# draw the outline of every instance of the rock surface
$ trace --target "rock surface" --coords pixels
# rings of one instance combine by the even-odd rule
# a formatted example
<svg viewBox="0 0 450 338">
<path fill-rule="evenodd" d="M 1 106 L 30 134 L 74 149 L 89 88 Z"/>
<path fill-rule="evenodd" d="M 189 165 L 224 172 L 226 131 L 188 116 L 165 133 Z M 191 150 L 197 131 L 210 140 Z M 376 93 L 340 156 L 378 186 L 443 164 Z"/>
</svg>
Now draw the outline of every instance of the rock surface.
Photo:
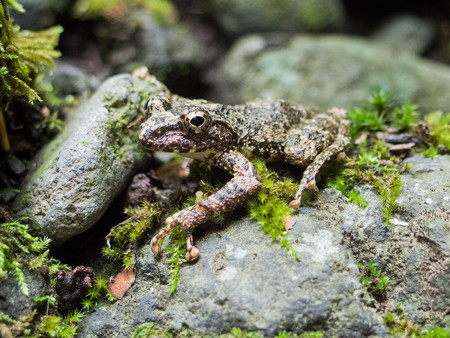
<svg viewBox="0 0 450 338">
<path fill-rule="evenodd" d="M 425 19 L 414 15 L 406 14 L 402 14 L 394 17 L 388 20 L 375 32 L 371 36 L 372 41 L 374 41 L 392 48 L 405 52 L 410 52 L 420 54 L 426 51 L 432 42 L 435 35 L 435 28 L 433 24 Z"/>
<path fill-rule="evenodd" d="M 6 279 L 1 281 L 0 286 L 0 312 L 5 314 L 18 321 L 22 317 L 29 316 L 32 310 L 36 307 L 37 303 L 32 300 L 32 298 L 36 298 L 44 296 L 49 292 L 44 278 L 36 270 L 32 271 L 24 268 L 25 282 L 27 283 L 29 295 L 27 296 L 21 291 L 16 279 L 11 272 Z"/>
<path fill-rule="evenodd" d="M 272 0 L 213 0 L 210 2 L 211 10 L 210 14 L 216 19 L 221 27 L 228 35 L 233 36 L 256 32 L 279 31 L 322 31 L 326 29 L 343 27 L 345 19 L 345 10 L 341 0 L 294 0 L 280 1 L 274 6 Z"/>
<path fill-rule="evenodd" d="M 236 327 L 272 336 L 283 330 L 299 333 L 306 331 L 320 331 L 327 336 L 364 337 L 388 335 L 379 313 L 375 313 L 373 300 L 362 284 L 363 279 L 355 263 L 375 262 L 382 273 L 390 278 L 385 302 L 404 305 L 409 316 L 419 322 L 444 326 L 450 325 L 448 287 L 450 259 L 449 241 L 450 179 L 449 174 L 450 156 L 437 156 L 433 161 L 417 155 L 407 160 L 411 165 L 411 173 L 402 176 L 403 187 L 399 201 L 401 208 L 393 217 L 406 222 L 408 226 L 394 225 L 403 223 L 393 220 L 389 227 L 385 227 L 381 209 L 381 199 L 367 186 L 358 187 L 369 205 L 365 210 L 347 203 L 342 195 L 334 189 L 326 189 L 321 192 L 320 203 L 312 207 L 301 207 L 296 217 L 296 224 L 288 235 L 288 239 L 302 258 L 298 262 L 259 229 L 257 222 L 244 218 L 221 226 L 199 229 L 194 235 L 201 254 L 199 261 L 182 267 L 179 287 L 173 295 L 168 294 L 169 273 L 165 247 L 157 258 L 151 253 L 148 243 L 140 248 L 137 255 L 137 278 L 135 284 L 120 302 L 103 306 L 99 310 L 84 317 L 78 332 L 82 337 L 128 337 L 139 324 L 154 322 L 165 330 L 176 332 L 188 329 L 195 333 L 212 334 L 225 333 Z"/>
<path fill-rule="evenodd" d="M 71 4 L 72 0 L 23 0 L 19 2 L 25 9 L 25 13 L 20 13 L 12 9 L 10 12 L 14 19 L 14 24 L 19 25 L 22 29 L 31 30 L 39 30 L 48 28 L 56 23 L 56 16 L 67 10 Z"/>
<path fill-rule="evenodd" d="M 99 79 L 92 75 L 88 74 L 81 68 L 75 65 L 77 63 L 65 60 L 56 60 L 56 64 L 55 69 L 52 74 L 44 79 L 44 82 L 50 83 L 54 89 L 53 92 L 56 96 L 61 97 L 68 95 L 81 96 L 88 93 L 94 92 L 99 87 L 100 83 Z"/>
<path fill-rule="evenodd" d="M 42 230 L 42 234 L 50 237 L 54 246 L 58 246 L 66 240 L 86 230 L 98 221 L 110 204 L 127 185 L 137 169 L 142 167 L 147 161 L 146 150 L 139 144 L 137 134 L 144 107 L 148 99 L 153 95 L 164 93 L 167 89 L 151 76 L 145 79 L 126 75 L 118 75 L 107 80 L 99 89 L 93 97 L 74 111 L 68 119 L 65 130 L 54 140 L 47 145 L 33 160 L 36 170 L 30 174 L 13 204 L 13 210 L 16 216 L 31 216 L 33 220 Z"/>
<path fill-rule="evenodd" d="M 420 105 L 424 111 L 442 110 L 447 111 L 450 104 L 450 99 L 447 94 L 450 90 L 450 71 L 449 67 L 422 60 L 414 55 L 367 42 L 361 39 L 338 36 L 297 36 L 286 41 L 285 37 L 252 35 L 242 39 L 233 47 L 218 71 L 216 93 L 214 100 L 229 103 L 241 103 L 259 97 L 264 98 L 283 99 L 295 103 L 326 108 L 338 106 L 350 109 L 365 103 L 370 91 L 379 86 L 391 91 L 401 103 L 408 100 Z"/>
<path fill-rule="evenodd" d="M 189 30 L 186 24 L 175 23 L 168 25 L 157 24 L 152 18 L 151 12 L 145 10 L 131 11 L 125 22 L 119 25 L 115 22 L 111 22 L 106 25 L 98 26 L 102 33 L 109 38 L 102 49 L 108 64 L 112 66 L 114 72 L 131 72 L 135 67 L 145 66 L 160 79 L 164 79 L 170 74 L 174 77 L 188 74 L 202 65 L 205 61 L 206 48 L 200 42 Z"/>
</svg>

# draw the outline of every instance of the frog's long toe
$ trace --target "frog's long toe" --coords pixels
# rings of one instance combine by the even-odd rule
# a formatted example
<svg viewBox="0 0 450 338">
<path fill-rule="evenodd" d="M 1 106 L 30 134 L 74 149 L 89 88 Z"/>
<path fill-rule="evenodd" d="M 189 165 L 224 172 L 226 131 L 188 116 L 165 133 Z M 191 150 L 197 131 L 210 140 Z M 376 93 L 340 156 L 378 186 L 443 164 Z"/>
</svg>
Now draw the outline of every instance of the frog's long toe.
<svg viewBox="0 0 450 338">
<path fill-rule="evenodd" d="M 289 207 L 292 209 L 298 209 L 301 205 L 301 196 L 300 198 L 296 198 L 289 203 Z"/>
<path fill-rule="evenodd" d="M 193 261 L 199 258 L 199 250 L 196 246 L 192 246 L 191 248 L 187 250 L 186 257 L 187 260 L 189 261 Z"/>
<path fill-rule="evenodd" d="M 152 251 L 154 255 L 156 255 L 160 252 L 161 248 L 160 243 L 159 245 L 159 240 L 158 236 L 154 236 L 156 237 L 153 237 L 150 244 L 151 248 Z"/>
<path fill-rule="evenodd" d="M 199 258 L 199 249 L 195 246 L 193 244 L 193 237 L 191 233 L 189 232 L 189 228 L 187 228 L 185 229 L 186 233 L 186 249 L 187 247 L 186 259 L 189 261 L 193 261 Z"/>
<path fill-rule="evenodd" d="M 169 234 L 169 232 L 179 224 L 176 219 L 173 218 L 176 214 L 173 216 L 169 217 L 165 220 L 167 225 L 156 234 L 152 239 L 150 244 L 152 252 L 156 255 L 160 252 L 161 248 L 160 244 L 159 244 L 161 240 Z"/>
</svg>

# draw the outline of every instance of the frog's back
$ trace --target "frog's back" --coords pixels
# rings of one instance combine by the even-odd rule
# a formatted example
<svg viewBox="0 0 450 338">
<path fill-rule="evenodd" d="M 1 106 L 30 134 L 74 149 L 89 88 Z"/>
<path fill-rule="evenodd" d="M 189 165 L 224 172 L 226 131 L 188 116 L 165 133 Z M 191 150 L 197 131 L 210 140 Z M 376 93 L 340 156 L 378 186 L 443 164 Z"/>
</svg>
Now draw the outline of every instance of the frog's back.
<svg viewBox="0 0 450 338">
<path fill-rule="evenodd" d="M 298 126 L 319 112 L 316 110 L 299 106 L 292 105 L 287 103 L 282 100 L 261 100 L 257 99 L 244 105 L 234 106 L 232 110 L 235 115 L 231 118 L 234 129 L 238 132 L 239 146 L 245 151 L 249 151 L 258 156 L 262 157 L 268 161 L 277 161 L 282 159 L 284 155 L 283 148 L 287 132 L 294 126 Z"/>
</svg>

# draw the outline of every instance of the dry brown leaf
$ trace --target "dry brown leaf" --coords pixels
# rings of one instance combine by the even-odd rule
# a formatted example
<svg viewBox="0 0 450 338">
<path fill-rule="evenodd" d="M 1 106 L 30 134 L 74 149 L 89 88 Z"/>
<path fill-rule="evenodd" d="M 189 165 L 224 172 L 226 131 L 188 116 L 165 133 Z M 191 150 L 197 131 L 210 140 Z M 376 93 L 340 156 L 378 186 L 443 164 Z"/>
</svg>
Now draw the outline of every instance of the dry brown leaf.
<svg viewBox="0 0 450 338">
<path fill-rule="evenodd" d="M 290 215 L 286 215 L 284 216 L 283 217 L 283 222 L 286 230 L 291 230 L 295 224 L 296 223 L 296 219 Z"/>
<path fill-rule="evenodd" d="M 135 271 L 128 269 L 123 269 L 122 271 L 118 273 L 114 279 L 114 281 L 108 284 L 108 287 L 111 292 L 112 295 L 118 299 L 122 299 L 127 290 L 134 284 L 135 279 L 136 275 Z"/>
</svg>

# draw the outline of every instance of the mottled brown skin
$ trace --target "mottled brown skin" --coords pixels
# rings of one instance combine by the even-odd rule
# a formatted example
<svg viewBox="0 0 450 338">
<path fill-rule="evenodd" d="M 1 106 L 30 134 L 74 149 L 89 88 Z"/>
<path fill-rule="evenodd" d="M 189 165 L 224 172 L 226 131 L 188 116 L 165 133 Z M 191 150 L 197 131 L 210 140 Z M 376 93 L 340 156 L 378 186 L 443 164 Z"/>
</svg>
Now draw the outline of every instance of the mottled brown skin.
<svg viewBox="0 0 450 338">
<path fill-rule="evenodd" d="M 156 254 L 160 251 L 159 242 L 177 225 L 182 224 L 187 238 L 187 260 L 195 260 L 199 255 L 199 251 L 193 244 L 191 229 L 222 213 L 232 210 L 260 188 L 261 181 L 253 165 L 242 153 L 251 153 L 264 159 L 268 162 L 283 161 L 305 168 L 298 191 L 290 204 L 290 208 L 299 208 L 303 189 L 316 189 L 315 177 L 322 165 L 333 156 L 341 153 L 350 142 L 349 125 L 345 110 L 334 108 L 325 113 L 301 106 L 294 106 L 279 100 L 255 100 L 244 105 L 228 106 L 201 100 L 190 100 L 173 95 L 172 97 L 157 97 L 150 101 L 147 108 L 149 119 L 142 124 L 139 138 L 142 144 L 150 150 L 178 153 L 183 156 L 208 161 L 212 164 L 229 172 L 233 177 L 224 187 L 200 202 L 175 214 L 166 220 L 167 225 L 151 240 L 152 251 Z"/>
</svg>

